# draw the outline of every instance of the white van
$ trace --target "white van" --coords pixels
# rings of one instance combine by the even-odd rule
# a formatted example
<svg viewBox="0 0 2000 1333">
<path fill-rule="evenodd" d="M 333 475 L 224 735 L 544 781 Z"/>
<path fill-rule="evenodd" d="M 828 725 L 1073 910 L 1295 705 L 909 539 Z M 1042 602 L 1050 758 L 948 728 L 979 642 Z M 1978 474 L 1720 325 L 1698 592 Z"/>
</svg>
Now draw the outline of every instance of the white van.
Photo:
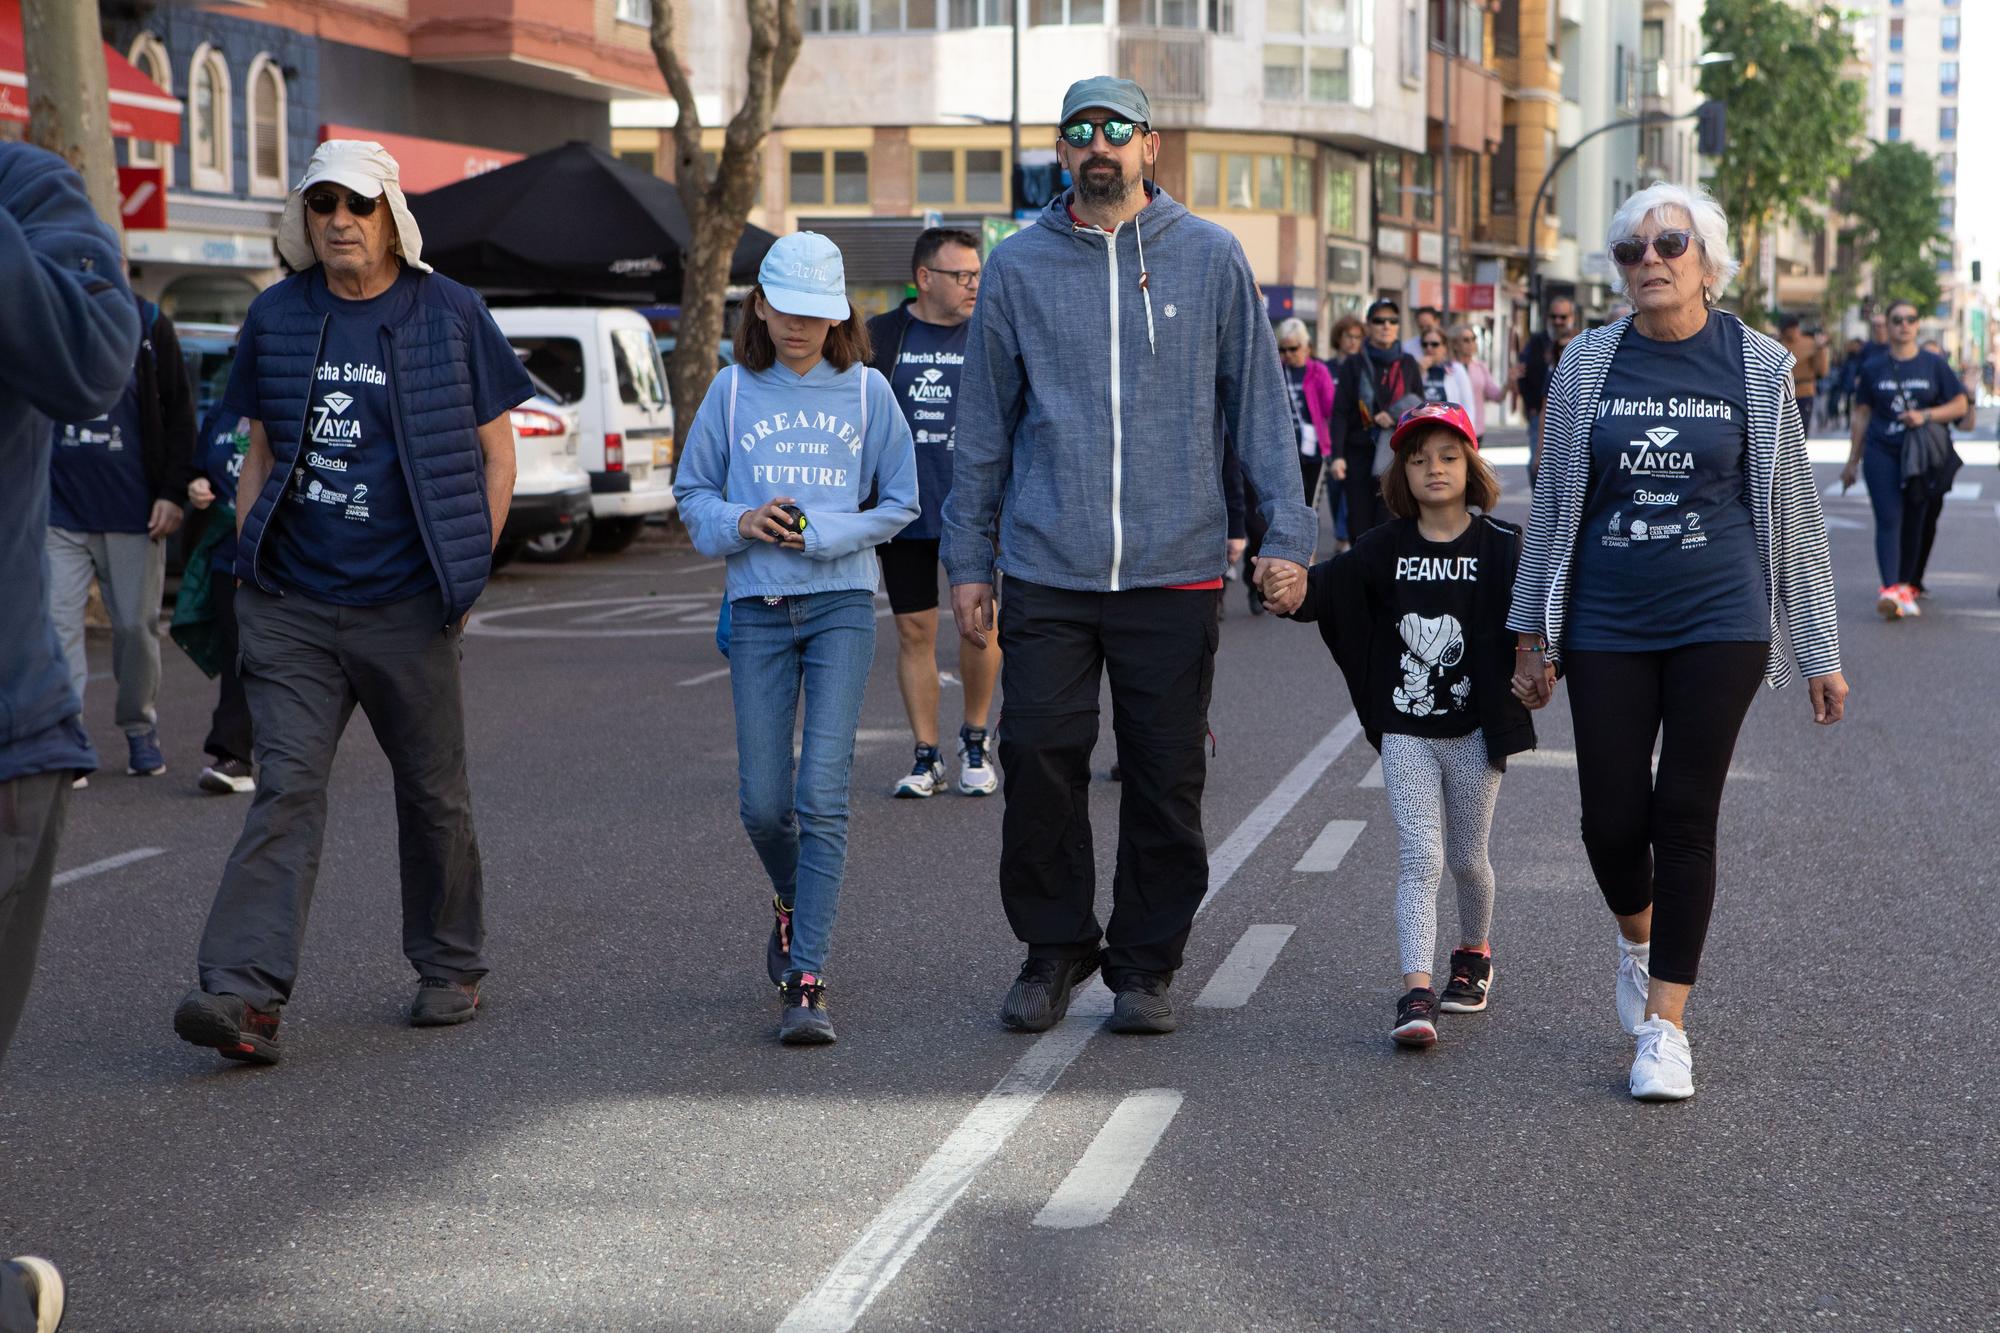
<svg viewBox="0 0 2000 1333">
<path fill-rule="evenodd" d="M 633 310 L 616 307 L 493 307 L 490 311 L 529 371 L 579 414 L 578 460 L 590 476 L 592 523 L 587 533 L 571 529 L 568 542 L 585 543 L 594 551 L 620 551 L 632 542 L 649 516 L 674 510 L 672 491 L 676 440 L 667 383 L 649 323 Z M 574 553 L 561 548 L 562 539 L 553 535 L 531 544 L 529 554 L 547 559 L 572 558 Z"/>
</svg>

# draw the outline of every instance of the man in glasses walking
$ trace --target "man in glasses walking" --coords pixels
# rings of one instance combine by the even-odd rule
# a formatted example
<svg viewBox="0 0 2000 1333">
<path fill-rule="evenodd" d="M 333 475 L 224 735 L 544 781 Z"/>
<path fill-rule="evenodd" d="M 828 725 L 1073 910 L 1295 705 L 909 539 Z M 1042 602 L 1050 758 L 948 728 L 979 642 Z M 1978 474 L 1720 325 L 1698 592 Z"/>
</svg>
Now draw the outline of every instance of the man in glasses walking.
<svg viewBox="0 0 2000 1333">
<path fill-rule="evenodd" d="M 280 217 L 278 249 L 295 274 L 263 293 L 247 313 L 223 406 L 251 422 L 237 493 L 240 673 L 253 722 L 256 796 L 224 872 L 198 951 L 198 983 L 173 1014 L 177 1034 L 236 1061 L 276 1063 L 279 1012 L 292 993 L 325 830 L 328 780 L 339 739 L 358 703 L 392 765 L 399 837 L 404 951 L 420 979 L 408 1017 L 417 1027 L 462 1023 L 474 1017 L 485 967 L 481 869 L 471 812 L 459 675 L 463 619 L 483 588 L 511 495 L 515 464 L 510 409 L 532 394 L 532 383 L 478 297 L 421 262 L 421 236 L 404 203 L 396 160 L 374 142 L 330 139 L 318 148 Z"/>
<path fill-rule="evenodd" d="M 890 381 L 915 442 L 921 512 L 896 538 L 876 548 L 899 637 L 898 682 L 915 741 L 915 763 L 893 788 L 896 798 L 921 799 L 943 792 L 946 782 L 938 728 L 940 681 L 936 658 L 941 510 L 952 484 L 959 387 L 969 329 L 980 286 L 978 238 L 964 230 L 932 227 L 918 237 L 911 260 L 917 297 L 868 322 L 874 367 Z M 958 647 L 964 718 L 958 735 L 959 792 L 968 796 L 990 796 L 1000 785 L 989 756 L 988 718 L 1001 656 L 997 640 L 981 648 L 962 638 Z"/>
<path fill-rule="evenodd" d="M 1035 222 L 990 253 L 964 363 L 953 490 L 945 502 L 943 550 L 959 632 L 983 646 L 993 631 L 995 567 L 1008 576 L 998 633 L 1005 651 L 1000 753 L 1007 775 L 1000 870 L 1003 905 L 1029 955 L 1001 1011 L 1005 1025 L 1040 1032 L 1064 1016 L 1073 988 L 1101 967 L 1115 996 L 1114 1032 L 1170 1032 L 1178 1022 L 1167 993 L 1209 878 L 1201 818 L 1207 721 L 1227 528 L 1222 481 L 1222 433 L 1230 437 L 1268 525 L 1259 571 L 1309 562 L 1316 531 L 1300 498 L 1296 446 L 1275 342 L 1242 250 L 1228 231 L 1193 216 L 1147 178 L 1160 150 L 1144 90 L 1130 81 L 1098 76 L 1070 86 L 1060 114 L 1058 156 L 1074 182 Z M 1089 766 L 1099 727 L 1099 678 L 1109 671 L 1122 786 L 1112 917 L 1101 929 L 1095 909 L 1094 857 L 1088 813 Z"/>
</svg>

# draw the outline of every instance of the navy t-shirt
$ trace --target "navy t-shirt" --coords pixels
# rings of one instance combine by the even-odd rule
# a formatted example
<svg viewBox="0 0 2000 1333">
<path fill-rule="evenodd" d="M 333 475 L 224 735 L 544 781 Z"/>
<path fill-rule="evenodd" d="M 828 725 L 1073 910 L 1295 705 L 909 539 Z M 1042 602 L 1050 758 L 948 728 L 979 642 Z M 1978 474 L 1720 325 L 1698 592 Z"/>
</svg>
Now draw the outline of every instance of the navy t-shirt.
<svg viewBox="0 0 2000 1333">
<path fill-rule="evenodd" d="M 1683 341 L 1659 342 L 1627 329 L 1607 377 L 1591 437 L 1590 482 L 1578 541 L 1565 646 L 1586 651 L 1652 651 L 1704 642 L 1770 640 L 1769 594 L 1750 507 L 1747 468 L 1747 408 L 1740 336 L 1725 318 L 1712 314 L 1703 330 Z"/>
<path fill-rule="evenodd" d="M 1389 600 L 1398 635 L 1381 637 L 1383 651 L 1396 657 L 1386 679 L 1395 680 L 1383 730 L 1390 733 L 1438 738 L 1466 736 L 1480 725 L 1475 703 L 1471 637 L 1478 578 L 1478 522 L 1477 518 L 1453 542 L 1439 543 L 1423 539 L 1414 521 L 1399 522 Z"/>
<path fill-rule="evenodd" d="M 1943 357 L 1920 348 L 1912 359 L 1898 362 L 1886 349 L 1864 359 L 1857 388 L 1856 402 L 1871 409 L 1865 442 L 1869 447 L 1893 450 L 1900 456 L 1906 426 L 1899 418 L 1900 412 L 1937 407 L 1965 392 L 1962 382 Z"/>
<path fill-rule="evenodd" d="M 918 475 L 920 515 L 896 536 L 898 540 L 938 540 L 941 535 L 941 507 L 952 485 L 957 395 L 970 326 L 969 321 L 948 327 L 928 323 L 912 315 L 905 328 L 891 373 L 892 387 L 913 435 Z"/>
<path fill-rule="evenodd" d="M 248 419 L 231 409 L 218 405 L 212 409 L 202 424 L 197 439 L 197 460 L 215 495 L 215 513 L 223 506 L 234 506 L 244 457 L 248 443 Z M 237 548 L 234 518 L 226 518 L 227 530 L 217 541 L 213 549 L 211 569 L 225 574 L 233 569 Z"/>
<path fill-rule="evenodd" d="M 109 414 L 89 422 L 55 425 L 51 460 L 49 524 L 56 527 L 83 533 L 144 533 L 148 528 L 153 498 L 145 471 L 135 375 Z"/>
</svg>

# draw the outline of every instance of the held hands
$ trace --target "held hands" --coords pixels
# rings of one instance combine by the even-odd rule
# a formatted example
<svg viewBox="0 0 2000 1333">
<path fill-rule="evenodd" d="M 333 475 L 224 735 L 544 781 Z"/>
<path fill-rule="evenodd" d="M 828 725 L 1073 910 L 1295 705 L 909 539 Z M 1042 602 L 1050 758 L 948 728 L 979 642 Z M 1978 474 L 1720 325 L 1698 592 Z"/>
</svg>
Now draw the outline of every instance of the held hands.
<svg viewBox="0 0 2000 1333">
<path fill-rule="evenodd" d="M 148 536 L 154 540 L 160 540 L 178 530 L 182 524 L 183 514 L 182 508 L 169 500 L 154 500 L 150 513 L 147 530 Z"/>
<path fill-rule="evenodd" d="M 954 584 L 951 589 L 953 614 L 958 631 L 963 639 L 983 650 L 987 645 L 987 636 L 994 628 L 992 585 L 988 583 Z"/>
<path fill-rule="evenodd" d="M 1827 675 L 1811 677 L 1808 682 L 1815 723 L 1822 725 L 1833 725 L 1844 718 L 1844 704 L 1850 690 L 1841 672 L 1834 672 Z"/>
<path fill-rule="evenodd" d="M 1518 645 L 1515 656 L 1515 668 L 1511 683 L 1512 693 L 1529 710 L 1538 710 L 1546 705 L 1552 696 L 1555 684 L 1555 673 L 1539 643 L 1528 636 Z"/>
<path fill-rule="evenodd" d="M 778 497 L 757 508 L 746 511 L 738 521 L 739 534 L 748 539 L 758 540 L 803 552 L 805 543 L 803 534 L 795 530 L 792 518 L 784 512 L 784 506 L 796 503 L 791 497 Z"/>
<path fill-rule="evenodd" d="M 1303 603 L 1307 588 L 1307 573 L 1303 567 L 1293 562 L 1259 557 L 1253 562 L 1255 582 L 1267 606 L 1277 614 L 1286 615 L 1296 611 Z"/>
</svg>

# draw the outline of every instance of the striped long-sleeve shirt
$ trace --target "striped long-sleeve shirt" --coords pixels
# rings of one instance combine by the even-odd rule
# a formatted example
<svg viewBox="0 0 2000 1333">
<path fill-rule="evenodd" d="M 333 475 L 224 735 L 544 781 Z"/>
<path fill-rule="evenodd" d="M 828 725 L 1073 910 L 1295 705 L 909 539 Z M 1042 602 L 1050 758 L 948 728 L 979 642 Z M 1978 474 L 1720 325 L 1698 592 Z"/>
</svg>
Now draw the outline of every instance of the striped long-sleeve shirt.
<svg viewBox="0 0 2000 1333">
<path fill-rule="evenodd" d="M 1798 414 L 1791 409 L 1793 356 L 1773 340 L 1726 316 L 1743 339 L 1748 429 L 1750 505 L 1771 599 L 1771 651 L 1765 679 L 1779 689 L 1801 674 L 1812 678 L 1840 671 L 1836 602 L 1825 521 Z M 1548 643 L 1550 660 L 1559 662 L 1578 535 L 1588 496 L 1591 460 L 1590 438 L 1609 371 L 1631 319 L 1578 335 L 1566 350 L 1550 384 L 1533 502 L 1507 625 L 1518 633 L 1540 633 Z"/>
</svg>

